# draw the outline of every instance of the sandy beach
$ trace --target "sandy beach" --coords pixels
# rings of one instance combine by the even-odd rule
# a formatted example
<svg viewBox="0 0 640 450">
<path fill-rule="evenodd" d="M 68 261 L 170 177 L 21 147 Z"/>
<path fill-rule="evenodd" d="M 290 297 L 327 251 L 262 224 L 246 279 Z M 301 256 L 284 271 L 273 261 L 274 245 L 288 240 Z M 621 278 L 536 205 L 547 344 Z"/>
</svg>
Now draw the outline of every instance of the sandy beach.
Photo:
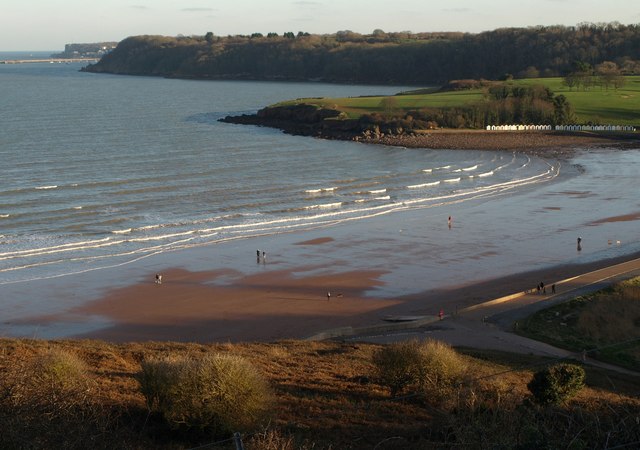
<svg viewBox="0 0 640 450">
<path fill-rule="evenodd" d="M 640 257 L 640 252 L 620 257 L 580 264 L 568 264 L 504 276 L 497 273 L 495 278 L 390 298 L 375 298 L 365 293 L 385 284 L 381 280 L 385 270 L 342 270 L 334 264 L 278 269 L 277 264 L 258 273 L 247 274 L 237 270 L 227 269 L 200 272 L 171 267 L 162 271 L 162 284 L 156 284 L 153 272 L 144 281 L 111 290 L 100 298 L 60 314 L 35 318 L 34 322 L 74 322 L 97 316 L 109 319 L 110 325 L 99 330 L 74 336 L 80 338 L 102 339 L 114 342 L 147 341 L 220 342 L 260 341 L 267 342 L 290 339 L 302 339 L 321 331 L 349 326 L 360 327 L 383 324 L 386 317 L 404 315 L 437 316 L 441 310 L 449 316 L 459 309 L 532 288 L 544 279 L 548 285 L 560 280 Z M 333 237 L 324 236 L 304 241 L 292 242 L 293 246 L 323 247 L 336 241 Z M 640 220 L 640 214 L 609 217 L 606 221 L 613 223 L 628 220 Z"/>
<path fill-rule="evenodd" d="M 385 316 L 406 315 L 436 316 L 441 308 L 448 316 L 458 309 L 531 288 L 541 280 L 547 280 L 548 284 L 620 262 L 640 257 L 636 255 L 582 265 L 565 266 L 519 274 L 434 292 L 428 292 L 392 299 L 371 299 L 364 296 L 363 291 L 380 283 L 375 272 L 344 272 L 331 275 L 297 278 L 289 271 L 275 271 L 250 276 L 222 271 L 197 273 L 172 268 L 164 272 L 162 285 L 157 285 L 149 276 L 149 281 L 114 290 L 101 299 L 70 311 L 63 316 L 40 317 L 38 321 L 55 320 L 73 320 L 77 317 L 98 315 L 107 317 L 113 322 L 113 326 L 76 337 L 107 340 L 114 342 L 147 341 L 222 342 L 259 341 L 269 342 L 285 339 L 301 339 L 320 331 L 348 326 L 361 327 L 381 324 Z M 331 292 L 331 298 L 327 299 L 326 292 Z"/>
<path fill-rule="evenodd" d="M 498 131 L 476 130 L 435 130 L 414 135 L 398 136 L 387 136 L 377 139 L 370 139 L 365 142 L 389 145 L 402 146 L 410 148 L 447 149 L 504 150 L 515 150 L 550 156 L 564 156 L 570 154 L 573 149 L 578 147 L 585 148 L 596 146 L 614 146 L 623 147 L 629 145 L 637 145 L 639 137 L 636 133 L 625 133 L 621 132 L 611 133 L 578 132 L 538 131 Z"/>
<path fill-rule="evenodd" d="M 593 178 L 572 178 L 504 197 L 495 206 L 482 200 L 456 205 L 452 227 L 446 227 L 451 208 L 425 213 L 419 209 L 380 217 L 364 222 L 252 239 L 170 253 L 130 266 L 51 281 L 32 283 L 34 295 L 57 297 L 56 310 L 4 323 L 44 338 L 63 337 L 101 339 L 115 342 L 168 340 L 194 342 L 273 341 L 306 338 L 324 330 L 350 326 L 359 327 L 381 324 L 387 316 L 452 314 L 458 309 L 531 288 L 543 281 L 547 284 L 640 256 L 637 237 L 640 204 L 621 201 L 615 210 L 609 210 L 613 196 L 630 195 L 627 191 L 598 192 L 601 175 L 596 172 Z M 544 154 L 551 158 L 567 158 L 573 164 L 573 146 L 556 140 L 554 149 Z M 268 249 L 268 261 L 256 261 L 255 247 Z M 584 235 L 584 250 L 576 252 L 575 238 Z M 163 273 L 163 284 L 155 283 L 154 274 Z M 90 290 L 99 284 L 112 284 L 111 288 Z M 523 217 L 514 217 L 510 211 L 523 211 Z M 611 183 L 615 191 L 620 183 Z"/>
</svg>

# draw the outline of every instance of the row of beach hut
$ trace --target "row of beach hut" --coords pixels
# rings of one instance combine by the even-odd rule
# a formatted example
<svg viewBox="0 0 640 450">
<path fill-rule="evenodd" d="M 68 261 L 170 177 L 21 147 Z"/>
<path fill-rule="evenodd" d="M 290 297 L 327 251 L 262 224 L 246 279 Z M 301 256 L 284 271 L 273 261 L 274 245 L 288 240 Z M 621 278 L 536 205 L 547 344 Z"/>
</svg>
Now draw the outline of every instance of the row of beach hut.
<svg viewBox="0 0 640 450">
<path fill-rule="evenodd" d="M 532 131 L 530 130 L 539 131 L 548 131 L 552 130 L 559 131 L 622 131 L 633 132 L 635 131 L 635 127 L 627 125 L 558 125 L 554 126 L 550 125 L 526 125 L 521 124 L 517 125 L 486 125 L 486 131 Z"/>
</svg>

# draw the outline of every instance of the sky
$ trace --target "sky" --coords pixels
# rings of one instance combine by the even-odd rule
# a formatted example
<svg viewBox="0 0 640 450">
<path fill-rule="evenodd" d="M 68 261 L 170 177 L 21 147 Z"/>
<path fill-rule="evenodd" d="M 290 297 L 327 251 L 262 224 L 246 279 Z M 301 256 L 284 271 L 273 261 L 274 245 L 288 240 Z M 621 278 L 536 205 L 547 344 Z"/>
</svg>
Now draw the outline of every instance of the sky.
<svg viewBox="0 0 640 450">
<path fill-rule="evenodd" d="M 299 31 L 315 34 L 328 34 L 346 30 L 367 34 L 378 28 L 386 32 L 412 31 L 417 32 L 457 31 L 476 33 L 504 27 L 525 27 L 543 25 L 562 25 L 573 26 L 583 22 L 640 24 L 640 0 L 483 0 L 215 0 L 2 0 L 0 11 L 0 51 L 62 51 L 66 43 L 85 43 L 120 40 L 133 35 L 153 34 L 169 36 L 186 35 L 203 35 L 210 31 L 219 36 L 242 34 Z"/>
</svg>

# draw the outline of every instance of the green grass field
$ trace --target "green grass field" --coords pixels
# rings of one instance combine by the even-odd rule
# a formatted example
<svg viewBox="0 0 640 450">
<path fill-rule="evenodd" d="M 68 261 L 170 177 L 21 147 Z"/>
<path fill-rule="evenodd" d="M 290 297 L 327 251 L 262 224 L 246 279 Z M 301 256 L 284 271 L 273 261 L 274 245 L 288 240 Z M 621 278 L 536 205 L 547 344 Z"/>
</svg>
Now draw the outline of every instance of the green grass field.
<svg viewBox="0 0 640 450">
<path fill-rule="evenodd" d="M 586 91 L 574 88 L 571 90 L 562 84 L 562 78 L 544 78 L 516 80 L 510 81 L 515 85 L 545 85 L 557 95 L 565 95 L 573 107 L 579 123 L 587 123 L 640 126 L 640 76 L 625 77 L 625 85 L 619 89 L 594 87 Z M 393 96 L 393 106 L 395 111 L 402 110 L 406 111 L 430 107 L 436 108 L 461 106 L 473 102 L 482 101 L 484 94 L 481 89 L 472 90 L 425 93 Z M 363 114 L 383 111 L 383 96 L 377 97 L 370 97 L 305 99 L 281 103 L 288 104 L 304 102 L 324 107 L 335 108 L 344 112 L 349 118 L 356 118 Z"/>
</svg>

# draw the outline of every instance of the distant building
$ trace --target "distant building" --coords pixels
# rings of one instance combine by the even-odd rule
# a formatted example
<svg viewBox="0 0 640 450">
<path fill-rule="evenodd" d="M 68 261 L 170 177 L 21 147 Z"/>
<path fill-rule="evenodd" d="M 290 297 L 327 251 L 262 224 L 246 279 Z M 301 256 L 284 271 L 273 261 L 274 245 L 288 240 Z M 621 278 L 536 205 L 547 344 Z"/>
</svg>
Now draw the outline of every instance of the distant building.
<svg viewBox="0 0 640 450">
<path fill-rule="evenodd" d="M 117 46 L 118 42 L 101 42 L 99 43 L 66 44 L 64 52 L 51 55 L 52 58 L 100 58 L 111 51 Z"/>
</svg>

